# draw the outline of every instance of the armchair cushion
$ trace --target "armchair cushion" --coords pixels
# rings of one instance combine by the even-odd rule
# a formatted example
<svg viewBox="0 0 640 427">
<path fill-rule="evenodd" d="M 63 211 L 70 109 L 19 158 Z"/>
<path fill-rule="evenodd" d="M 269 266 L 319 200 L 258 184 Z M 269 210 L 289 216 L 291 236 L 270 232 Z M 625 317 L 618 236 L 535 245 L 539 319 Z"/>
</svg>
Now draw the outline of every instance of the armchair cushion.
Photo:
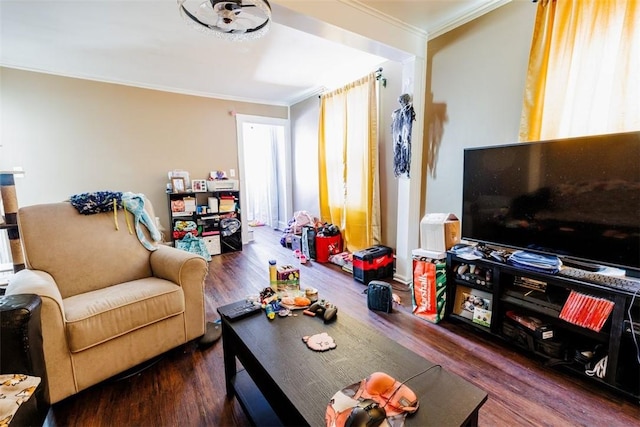
<svg viewBox="0 0 640 427">
<path fill-rule="evenodd" d="M 134 330 L 182 313 L 185 311 L 184 294 L 181 287 L 161 279 L 147 278 L 116 285 L 66 298 L 63 302 L 69 348 L 71 352 L 79 352 Z"/>
</svg>

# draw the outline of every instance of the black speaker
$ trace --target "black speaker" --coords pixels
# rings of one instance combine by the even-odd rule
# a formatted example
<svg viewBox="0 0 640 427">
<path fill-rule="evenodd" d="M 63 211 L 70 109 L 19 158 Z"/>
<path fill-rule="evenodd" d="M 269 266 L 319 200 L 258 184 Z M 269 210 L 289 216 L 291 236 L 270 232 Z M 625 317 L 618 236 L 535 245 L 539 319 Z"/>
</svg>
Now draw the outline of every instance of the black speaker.
<svg viewBox="0 0 640 427">
<path fill-rule="evenodd" d="M 370 310 L 383 311 L 390 313 L 392 310 L 392 288 L 390 284 L 380 281 L 374 280 L 369 283 L 367 289 L 367 305 Z"/>
</svg>

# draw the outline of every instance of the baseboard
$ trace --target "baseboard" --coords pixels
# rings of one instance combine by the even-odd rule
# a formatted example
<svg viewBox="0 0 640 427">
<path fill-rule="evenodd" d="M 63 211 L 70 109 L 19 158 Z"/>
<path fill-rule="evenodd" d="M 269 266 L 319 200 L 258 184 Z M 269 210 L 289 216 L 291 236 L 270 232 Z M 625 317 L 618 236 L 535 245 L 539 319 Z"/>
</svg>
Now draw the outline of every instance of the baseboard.
<svg viewBox="0 0 640 427">
<path fill-rule="evenodd" d="M 412 283 L 412 277 L 408 277 L 402 276 L 396 273 L 394 273 L 393 280 L 399 282 L 403 284 L 408 285 L 411 283 Z"/>
</svg>

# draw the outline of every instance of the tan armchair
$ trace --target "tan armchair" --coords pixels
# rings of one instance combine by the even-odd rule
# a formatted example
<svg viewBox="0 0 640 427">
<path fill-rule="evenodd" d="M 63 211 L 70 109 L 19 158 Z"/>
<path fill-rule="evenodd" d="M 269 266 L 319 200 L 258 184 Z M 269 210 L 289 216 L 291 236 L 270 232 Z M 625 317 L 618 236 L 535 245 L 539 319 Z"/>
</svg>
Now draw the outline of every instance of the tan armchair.
<svg viewBox="0 0 640 427">
<path fill-rule="evenodd" d="M 6 294 L 38 293 L 42 299 L 42 331 L 48 390 L 48 402 L 54 403 L 176 347 L 202 336 L 205 332 L 204 285 L 208 264 L 202 257 L 160 244 L 156 251 L 149 251 L 140 242 L 135 232 L 129 233 L 124 211 L 119 209 L 117 219 L 113 212 L 82 215 L 68 202 L 22 207 L 17 214 L 27 269 L 18 272 L 10 282 Z M 155 218 L 151 205 L 145 202 L 145 209 Z"/>
</svg>

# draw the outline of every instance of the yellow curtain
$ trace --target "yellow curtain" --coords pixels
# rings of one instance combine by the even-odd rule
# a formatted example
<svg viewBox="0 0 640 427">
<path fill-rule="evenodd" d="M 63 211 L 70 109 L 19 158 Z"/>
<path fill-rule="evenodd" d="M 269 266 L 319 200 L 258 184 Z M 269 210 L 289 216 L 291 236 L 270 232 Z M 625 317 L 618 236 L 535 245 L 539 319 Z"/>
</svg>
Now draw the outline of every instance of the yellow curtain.
<svg viewBox="0 0 640 427">
<path fill-rule="evenodd" d="M 519 136 L 521 141 L 529 141 L 628 131 L 640 129 L 640 2 L 636 0 L 540 0 L 538 4 L 529 62 Z"/>
<path fill-rule="evenodd" d="M 345 249 L 354 252 L 371 246 L 380 242 L 380 214 L 379 201 L 376 79 L 374 73 L 371 74 L 344 87 L 321 96 L 321 102 L 319 122 L 319 191 L 321 220 L 337 225 L 341 230 L 345 245 Z"/>
</svg>

